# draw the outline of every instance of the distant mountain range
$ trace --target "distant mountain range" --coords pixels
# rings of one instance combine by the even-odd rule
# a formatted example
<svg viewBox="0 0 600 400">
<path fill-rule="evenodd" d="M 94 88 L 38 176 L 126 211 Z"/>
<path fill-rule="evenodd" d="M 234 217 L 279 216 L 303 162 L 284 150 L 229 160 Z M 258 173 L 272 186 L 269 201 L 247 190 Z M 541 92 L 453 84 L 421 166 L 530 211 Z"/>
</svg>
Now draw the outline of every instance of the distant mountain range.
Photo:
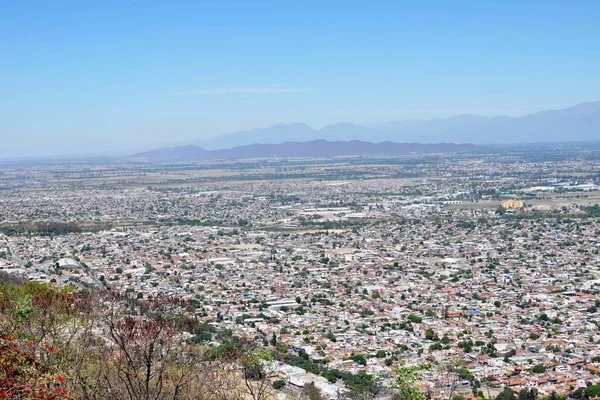
<svg viewBox="0 0 600 400">
<path fill-rule="evenodd" d="M 359 155 L 397 155 L 413 153 L 420 154 L 475 151 L 481 147 L 473 144 L 504 144 L 591 141 L 600 141 L 600 101 L 584 103 L 561 110 L 544 111 L 519 117 L 500 116 L 496 117 L 487 117 L 471 115 L 460 115 L 446 119 L 412 120 L 374 124 L 367 126 L 348 123 L 340 123 L 326 126 L 320 129 L 314 129 L 303 123 L 279 124 L 266 128 L 237 132 L 198 142 L 191 145 L 159 149 L 137 154 L 127 158 L 154 160 L 188 159 L 199 160 L 287 157 L 325 157 Z"/>
<path fill-rule="evenodd" d="M 218 150 L 211 151 L 195 145 L 191 145 L 159 149 L 136 154 L 126 158 L 136 160 L 162 161 L 185 160 L 215 160 L 219 159 L 228 160 L 239 159 L 289 157 L 327 157 L 360 155 L 371 156 L 387 156 L 409 154 L 455 153 L 460 152 L 471 152 L 485 149 L 484 147 L 467 144 L 440 143 L 436 144 L 400 143 L 389 142 L 373 143 L 362 141 L 336 141 L 314 140 L 305 142 L 287 142 L 279 144 L 254 144 Z"/>
<path fill-rule="evenodd" d="M 193 143 L 206 149 L 215 150 L 258 143 L 267 144 L 277 144 L 285 142 L 306 142 L 320 139 L 330 141 L 349 141 L 358 140 L 372 142 L 380 142 L 389 141 L 401 143 L 438 143 L 442 142 L 488 144 L 513 143 L 526 143 L 600 140 L 600 101 L 584 103 L 561 110 L 544 111 L 519 117 L 500 116 L 496 117 L 487 117 L 472 115 L 460 115 L 446 119 L 412 120 L 374 124 L 367 126 L 345 123 L 340 123 L 326 126 L 320 129 L 314 129 L 303 123 L 280 124 L 267 128 L 250 130 L 232 133 Z"/>
</svg>

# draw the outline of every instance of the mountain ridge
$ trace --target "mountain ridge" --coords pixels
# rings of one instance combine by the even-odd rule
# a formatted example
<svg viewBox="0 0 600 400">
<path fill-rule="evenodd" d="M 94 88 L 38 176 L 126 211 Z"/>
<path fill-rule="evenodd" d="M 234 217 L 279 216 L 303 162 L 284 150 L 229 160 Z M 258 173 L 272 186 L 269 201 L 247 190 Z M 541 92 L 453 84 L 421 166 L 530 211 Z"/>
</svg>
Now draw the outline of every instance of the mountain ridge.
<svg viewBox="0 0 600 400">
<path fill-rule="evenodd" d="M 417 119 L 385 122 L 365 125 L 343 122 L 327 125 L 317 130 L 302 122 L 292 123 L 281 123 L 265 128 L 260 128 L 230 133 L 193 143 L 209 150 L 214 150 L 258 143 L 269 144 L 282 143 L 286 141 L 308 141 L 322 139 L 331 141 L 340 140 L 361 140 L 373 142 L 389 141 L 407 143 L 413 142 L 428 143 L 448 142 L 457 143 L 496 144 L 535 142 L 578 141 L 600 140 L 600 101 L 581 103 L 567 108 L 535 112 L 520 117 L 498 116 L 491 117 L 466 114 L 461 114 L 447 118 Z"/>
<path fill-rule="evenodd" d="M 191 145 L 162 148 L 132 155 L 128 159 L 161 161 L 174 160 L 225 160 L 263 158 L 285 158 L 355 156 L 385 156 L 402 155 L 415 153 L 420 154 L 470 152 L 482 150 L 486 147 L 469 144 L 439 143 L 432 144 L 412 143 L 398 143 L 387 141 L 376 143 L 356 140 L 346 141 L 329 141 L 321 139 L 301 142 L 290 141 L 278 144 L 253 144 L 233 147 L 228 149 L 208 150 L 196 145 Z"/>
</svg>

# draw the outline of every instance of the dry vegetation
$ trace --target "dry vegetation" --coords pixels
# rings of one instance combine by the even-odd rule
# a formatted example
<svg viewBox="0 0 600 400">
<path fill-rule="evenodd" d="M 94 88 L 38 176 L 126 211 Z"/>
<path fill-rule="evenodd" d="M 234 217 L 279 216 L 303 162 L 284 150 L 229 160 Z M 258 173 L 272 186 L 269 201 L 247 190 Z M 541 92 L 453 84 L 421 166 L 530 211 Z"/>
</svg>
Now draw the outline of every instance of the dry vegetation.
<svg viewBox="0 0 600 400">
<path fill-rule="evenodd" d="M 2 281 L 0 288 L 0 398 L 93 399 L 142 399 L 255 400 L 272 398 L 271 373 L 264 368 L 263 355 L 249 343 L 238 341 L 217 351 L 213 348 L 187 340 L 184 334 L 196 321 L 175 318 L 166 314 L 161 304 L 142 304 L 107 293 L 75 293 L 69 290 L 57 290 L 52 287 L 32 282 Z"/>
</svg>

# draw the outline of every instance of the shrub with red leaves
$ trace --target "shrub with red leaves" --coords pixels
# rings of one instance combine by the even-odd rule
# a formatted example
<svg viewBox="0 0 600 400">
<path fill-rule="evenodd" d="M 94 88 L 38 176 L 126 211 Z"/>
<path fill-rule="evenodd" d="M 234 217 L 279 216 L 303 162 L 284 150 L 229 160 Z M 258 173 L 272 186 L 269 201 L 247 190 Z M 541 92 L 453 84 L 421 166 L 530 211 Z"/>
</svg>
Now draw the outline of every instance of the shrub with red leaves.
<svg viewBox="0 0 600 400">
<path fill-rule="evenodd" d="M 36 351 L 50 351 L 50 347 L 35 349 L 31 342 L 21 343 L 11 336 L 4 336 L 0 341 L 0 399 L 35 399 L 58 400 L 68 400 L 67 391 L 64 385 L 64 377 L 57 375 L 51 368 L 40 361 Z"/>
</svg>

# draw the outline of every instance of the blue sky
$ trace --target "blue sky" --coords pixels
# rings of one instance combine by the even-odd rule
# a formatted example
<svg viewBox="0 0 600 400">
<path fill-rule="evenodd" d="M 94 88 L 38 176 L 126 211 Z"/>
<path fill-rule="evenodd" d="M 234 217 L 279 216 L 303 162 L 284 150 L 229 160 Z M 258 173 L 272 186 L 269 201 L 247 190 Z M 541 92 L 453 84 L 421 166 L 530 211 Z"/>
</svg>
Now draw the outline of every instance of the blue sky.
<svg viewBox="0 0 600 400">
<path fill-rule="evenodd" d="M 487 115 L 518 115 L 545 109 L 561 108 L 587 101 L 600 100 L 600 1 L 310 1 L 148 1 L 19 1 L 5 2 L 0 17 L 0 155 L 74 154 L 129 150 L 184 143 L 232 131 L 272 125 L 281 122 L 305 122 L 316 127 L 342 121 L 362 123 L 419 118 L 444 117 L 465 113 Z"/>
</svg>

